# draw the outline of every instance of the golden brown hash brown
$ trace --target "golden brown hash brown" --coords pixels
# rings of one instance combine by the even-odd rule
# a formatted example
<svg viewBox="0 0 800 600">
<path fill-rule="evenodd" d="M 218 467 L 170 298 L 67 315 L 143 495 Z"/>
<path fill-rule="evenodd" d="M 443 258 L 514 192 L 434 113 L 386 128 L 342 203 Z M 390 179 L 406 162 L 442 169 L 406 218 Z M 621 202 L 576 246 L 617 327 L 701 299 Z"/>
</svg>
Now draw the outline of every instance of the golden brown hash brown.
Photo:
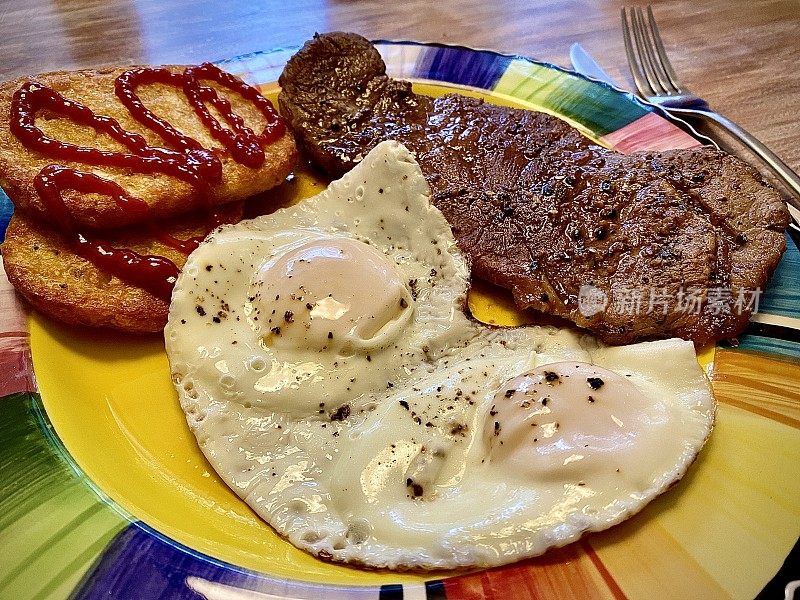
<svg viewBox="0 0 800 600">
<path fill-rule="evenodd" d="M 77 224 L 100 229 L 120 227 L 152 218 L 167 217 L 195 209 L 201 200 L 198 190 L 178 178 L 162 174 L 141 174 L 124 168 L 91 166 L 84 163 L 60 160 L 25 148 L 9 129 L 10 112 L 13 95 L 25 82 L 34 81 L 52 88 L 68 99 L 82 103 L 99 115 L 113 117 L 127 130 L 141 134 L 150 145 L 164 147 L 165 143 L 159 136 L 133 118 L 114 93 L 115 78 L 132 67 L 48 73 L 0 84 L 0 182 L 17 209 L 44 219 L 48 217 L 32 182 L 43 167 L 55 163 L 100 175 L 121 185 L 129 195 L 147 202 L 150 215 L 125 212 L 111 197 L 100 194 L 83 194 L 68 190 L 62 195 Z M 223 182 L 211 186 L 206 201 L 214 205 L 240 200 L 273 187 L 282 181 L 293 168 L 297 158 L 295 143 L 288 129 L 281 138 L 265 147 L 265 162 L 259 169 L 253 169 L 236 162 L 203 124 L 181 90 L 177 87 L 161 84 L 145 84 L 136 89 L 140 98 L 155 114 L 218 155 L 223 164 Z M 36 125 L 49 137 L 82 146 L 108 150 L 126 151 L 123 146 L 108 136 L 44 109 L 37 116 Z M 231 102 L 232 108 L 253 131 L 261 132 L 266 121 L 256 107 L 237 93 L 204 79 L 204 84 L 215 88 L 218 94 Z M 225 125 L 225 120 L 209 105 L 212 115 Z M 169 66 L 173 72 L 183 72 L 184 66 Z"/>
<path fill-rule="evenodd" d="M 21 214 L 13 214 L 2 247 L 3 262 L 10 282 L 36 309 L 60 321 L 81 326 L 106 327 L 136 333 L 155 332 L 162 330 L 166 323 L 169 303 L 138 287 L 129 284 L 107 273 L 73 252 L 67 238 L 50 226 Z M 142 255 L 154 255 L 166 257 L 180 268 L 185 264 L 186 255 L 156 240 L 146 227 L 133 226 L 105 236 L 112 247 L 131 249 Z M 207 234 L 208 216 L 182 216 L 159 225 L 162 231 L 180 240 Z M 238 222 L 243 212 L 243 202 L 236 202 L 219 209 L 217 213 L 224 223 Z"/>
</svg>

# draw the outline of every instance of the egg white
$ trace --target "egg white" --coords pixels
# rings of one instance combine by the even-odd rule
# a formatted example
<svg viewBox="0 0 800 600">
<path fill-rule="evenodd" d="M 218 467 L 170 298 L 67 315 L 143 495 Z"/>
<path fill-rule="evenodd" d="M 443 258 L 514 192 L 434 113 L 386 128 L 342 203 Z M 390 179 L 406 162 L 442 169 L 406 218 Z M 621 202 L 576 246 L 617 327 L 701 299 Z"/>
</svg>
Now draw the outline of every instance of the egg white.
<svg viewBox="0 0 800 600">
<path fill-rule="evenodd" d="M 216 231 L 191 255 L 174 291 L 165 338 L 173 376 L 188 421 L 206 457 L 230 487 L 268 523 L 297 546 L 327 559 L 388 568 L 427 569 L 499 565 L 529 557 L 577 539 L 583 532 L 602 530 L 633 514 L 683 475 L 712 429 L 714 400 L 690 342 L 669 340 L 608 349 L 589 336 L 548 327 L 490 328 L 470 320 L 463 312 L 469 270 L 441 213 L 430 204 L 429 189 L 410 152 L 395 142 L 383 142 L 354 169 L 319 195 L 273 214 Z M 344 351 L 306 343 L 298 322 L 283 322 L 288 341 L 269 337 L 271 298 L 261 299 L 261 322 L 254 321 L 254 281 L 292 247 L 316 240 L 358 240 L 385 256 L 387 272 L 397 270 L 414 301 L 397 313 L 402 325 L 389 341 Z M 509 382 L 525 374 L 538 385 L 509 387 Z M 364 294 L 379 294 L 369 281 L 363 281 Z M 587 378 L 608 380 L 595 391 Z"/>
</svg>

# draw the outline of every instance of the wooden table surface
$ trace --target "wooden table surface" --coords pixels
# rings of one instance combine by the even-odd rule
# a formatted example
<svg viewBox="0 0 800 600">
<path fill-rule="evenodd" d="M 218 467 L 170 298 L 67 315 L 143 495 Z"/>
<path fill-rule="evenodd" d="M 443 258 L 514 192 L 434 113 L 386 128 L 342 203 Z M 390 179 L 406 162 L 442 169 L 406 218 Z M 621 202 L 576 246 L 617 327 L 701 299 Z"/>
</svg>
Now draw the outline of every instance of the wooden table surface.
<svg viewBox="0 0 800 600">
<path fill-rule="evenodd" d="M 192 63 L 235 56 L 259 50 L 299 45 L 316 31 L 351 30 L 369 37 L 449 42 L 522 54 L 568 67 L 568 47 L 578 40 L 617 80 L 632 89 L 620 29 L 620 0 L 571 0 L 546 2 L 539 0 L 453 0 L 386 2 L 382 0 L 232 0 L 217 3 L 189 0 L 2 0 L 0 11 L 0 79 L 51 70 L 134 63 Z M 800 15 L 798 0 L 679 0 L 654 2 L 654 8 L 669 56 L 686 85 L 706 98 L 712 106 L 757 136 L 796 170 L 800 170 Z"/>
</svg>

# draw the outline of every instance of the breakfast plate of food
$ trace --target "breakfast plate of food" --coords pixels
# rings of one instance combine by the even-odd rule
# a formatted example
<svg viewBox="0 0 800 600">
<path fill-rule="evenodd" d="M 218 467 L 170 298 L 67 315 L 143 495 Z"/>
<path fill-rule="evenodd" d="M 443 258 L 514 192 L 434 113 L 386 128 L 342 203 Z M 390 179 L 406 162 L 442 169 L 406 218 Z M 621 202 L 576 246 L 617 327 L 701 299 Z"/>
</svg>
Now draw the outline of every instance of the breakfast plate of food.
<svg viewBox="0 0 800 600">
<path fill-rule="evenodd" d="M 367 40 L 353 33 L 317 34 L 301 48 L 259 53 L 211 64 L 50 73 L 9 82 L 0 88 L 0 182 L 4 190 L 2 397 L 0 501 L 0 597 L 295 598 L 630 598 L 649 597 L 748 598 L 782 588 L 797 565 L 800 507 L 796 464 L 800 461 L 800 251 L 784 230 L 790 217 L 780 196 L 751 166 L 712 147 L 629 94 L 543 62 L 458 46 Z"/>
</svg>

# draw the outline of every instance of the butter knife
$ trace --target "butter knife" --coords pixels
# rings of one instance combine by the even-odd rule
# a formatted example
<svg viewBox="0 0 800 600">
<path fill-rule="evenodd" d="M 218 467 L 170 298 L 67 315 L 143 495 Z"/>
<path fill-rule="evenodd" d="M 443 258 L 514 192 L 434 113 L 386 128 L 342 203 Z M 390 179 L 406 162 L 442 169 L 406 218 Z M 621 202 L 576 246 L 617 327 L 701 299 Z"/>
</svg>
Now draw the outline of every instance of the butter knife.
<svg viewBox="0 0 800 600">
<path fill-rule="evenodd" d="M 583 75 L 602 81 L 622 90 L 622 88 L 611 76 L 607 74 L 597 62 L 588 53 L 579 43 L 573 43 L 570 47 L 569 54 L 571 62 L 575 71 Z"/>
</svg>

